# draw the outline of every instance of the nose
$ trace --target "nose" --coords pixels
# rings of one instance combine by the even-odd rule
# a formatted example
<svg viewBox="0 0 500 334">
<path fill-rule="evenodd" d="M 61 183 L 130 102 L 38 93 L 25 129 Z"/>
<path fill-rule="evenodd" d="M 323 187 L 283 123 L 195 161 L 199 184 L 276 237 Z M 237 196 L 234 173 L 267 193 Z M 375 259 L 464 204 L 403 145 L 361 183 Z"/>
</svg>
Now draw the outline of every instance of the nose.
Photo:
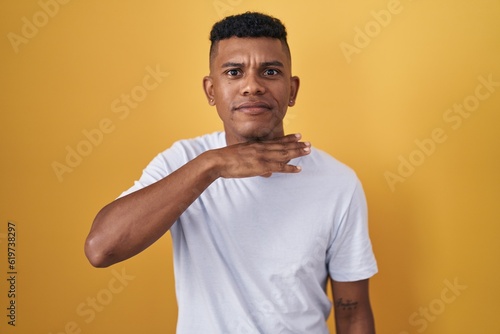
<svg viewBox="0 0 500 334">
<path fill-rule="evenodd" d="M 251 73 L 247 73 L 247 74 L 244 78 L 242 83 L 241 94 L 245 96 L 254 95 L 260 95 L 264 94 L 266 90 L 262 82 L 262 78 L 260 78 L 257 74 Z"/>
</svg>

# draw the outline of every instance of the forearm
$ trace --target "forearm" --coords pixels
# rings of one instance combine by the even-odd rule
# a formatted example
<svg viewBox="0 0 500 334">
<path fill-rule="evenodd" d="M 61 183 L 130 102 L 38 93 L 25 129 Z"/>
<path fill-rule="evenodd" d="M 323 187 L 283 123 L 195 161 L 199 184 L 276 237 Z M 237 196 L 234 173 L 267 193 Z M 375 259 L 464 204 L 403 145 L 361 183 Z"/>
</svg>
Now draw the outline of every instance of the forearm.
<svg viewBox="0 0 500 334">
<path fill-rule="evenodd" d="M 361 317 L 357 316 L 343 318 L 337 317 L 336 322 L 336 334 L 375 334 L 375 329 L 373 316 L 370 311 L 369 314 L 365 314 Z"/>
<path fill-rule="evenodd" d="M 374 318 L 369 297 L 369 279 L 351 282 L 340 282 L 332 281 L 332 290 L 335 298 L 334 305 L 334 310 L 337 334 L 375 334 Z"/>
<path fill-rule="evenodd" d="M 215 165 L 207 155 L 202 154 L 165 178 L 149 186 L 127 196 L 116 200 L 105 207 L 97 214 L 85 244 L 85 252 L 90 262 L 97 267 L 105 267 L 124 260 L 137 254 L 149 246 L 162 236 L 167 231 L 190 204 L 218 177 Z"/>
<path fill-rule="evenodd" d="M 289 135 L 266 142 L 244 143 L 207 151 L 203 153 L 163 179 L 149 186 L 113 202 L 101 210 L 95 219 L 85 245 L 85 252 L 90 262 L 96 267 L 105 267 L 133 256 L 145 249 L 163 235 L 179 217 L 200 195 L 213 181 L 220 177 L 229 178 L 251 177 L 260 175 L 269 177 L 273 172 L 288 173 L 297 173 L 301 170 L 295 166 L 288 165 L 288 161 L 294 158 L 310 154 L 310 144 L 299 141 L 301 136 L 295 135 Z"/>
</svg>

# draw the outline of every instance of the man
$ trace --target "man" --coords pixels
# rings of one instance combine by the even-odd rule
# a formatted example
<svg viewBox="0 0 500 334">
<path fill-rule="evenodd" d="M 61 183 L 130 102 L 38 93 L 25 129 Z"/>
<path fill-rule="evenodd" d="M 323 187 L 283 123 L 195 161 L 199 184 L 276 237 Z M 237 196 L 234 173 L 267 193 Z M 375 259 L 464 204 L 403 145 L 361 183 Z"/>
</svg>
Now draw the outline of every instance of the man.
<svg viewBox="0 0 500 334">
<path fill-rule="evenodd" d="M 231 333 L 329 333 L 325 322 L 331 310 L 331 304 L 325 291 L 328 280 L 332 282 L 337 333 L 375 333 L 368 291 L 368 279 L 378 271 L 368 234 L 366 206 L 363 190 L 354 172 L 325 153 L 312 147 L 297 134 L 285 135 L 283 123 L 287 108 L 295 104 L 299 86 L 299 78 L 291 75 L 291 59 L 285 28 L 279 20 L 259 13 L 246 13 L 227 18 L 215 24 L 211 32 L 210 75 L 202 80 L 209 105 L 215 106 L 224 126 L 224 131 L 178 142 L 155 158 L 144 171 L 139 181 L 119 198 L 102 209 L 96 217 L 86 242 L 85 250 L 90 262 L 97 267 L 105 267 L 134 256 L 152 244 L 169 230 L 173 238 L 177 301 L 179 310 L 177 333 Z"/>
</svg>

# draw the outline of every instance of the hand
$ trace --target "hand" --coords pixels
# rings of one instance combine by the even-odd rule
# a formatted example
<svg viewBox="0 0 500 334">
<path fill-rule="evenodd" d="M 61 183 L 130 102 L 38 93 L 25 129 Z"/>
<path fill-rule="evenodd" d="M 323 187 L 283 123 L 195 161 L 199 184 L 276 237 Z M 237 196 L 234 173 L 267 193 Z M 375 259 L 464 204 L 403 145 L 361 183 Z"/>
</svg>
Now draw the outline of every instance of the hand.
<svg viewBox="0 0 500 334">
<path fill-rule="evenodd" d="M 288 164 L 291 159 L 307 155 L 311 152 L 310 143 L 300 141 L 301 137 L 299 134 L 293 134 L 271 140 L 256 142 L 250 142 L 232 145 L 211 151 L 216 154 L 220 160 L 218 171 L 218 176 L 226 178 L 237 178 L 259 176 L 270 177 L 274 172 L 285 173 L 297 173 L 301 171 L 300 167 Z"/>
</svg>

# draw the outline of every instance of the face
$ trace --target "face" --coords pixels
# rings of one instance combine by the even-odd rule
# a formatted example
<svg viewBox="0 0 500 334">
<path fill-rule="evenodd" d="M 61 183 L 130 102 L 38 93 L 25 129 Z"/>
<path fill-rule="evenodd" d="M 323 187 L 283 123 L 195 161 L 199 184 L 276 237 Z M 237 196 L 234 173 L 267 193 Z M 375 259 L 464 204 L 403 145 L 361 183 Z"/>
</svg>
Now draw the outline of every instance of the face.
<svg viewBox="0 0 500 334">
<path fill-rule="evenodd" d="M 210 68 L 210 76 L 204 77 L 204 88 L 210 105 L 215 105 L 220 118 L 223 122 L 226 135 L 227 144 L 232 144 L 254 140 L 261 140 L 270 139 L 284 135 L 283 122 L 288 106 L 294 105 L 299 85 L 299 78 L 291 76 L 291 61 L 280 40 L 271 38 L 240 38 L 234 37 L 217 42 L 215 55 L 212 60 Z"/>
</svg>

